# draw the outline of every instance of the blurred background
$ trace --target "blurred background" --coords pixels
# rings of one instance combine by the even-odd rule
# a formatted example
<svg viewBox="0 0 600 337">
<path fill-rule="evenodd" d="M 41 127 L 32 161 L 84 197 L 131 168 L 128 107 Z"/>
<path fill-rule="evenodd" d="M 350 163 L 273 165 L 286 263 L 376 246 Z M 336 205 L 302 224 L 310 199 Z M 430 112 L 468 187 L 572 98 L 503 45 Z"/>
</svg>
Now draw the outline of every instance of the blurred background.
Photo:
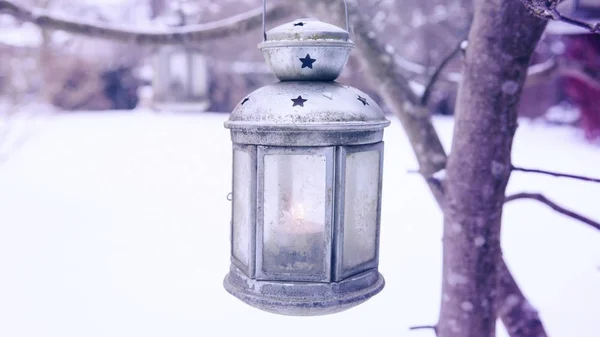
<svg viewBox="0 0 600 337">
<path fill-rule="evenodd" d="M 9 126 L 8 119 L 16 113 L 25 114 L 35 111 L 66 113 L 77 111 L 95 111 L 149 109 L 158 112 L 228 112 L 249 92 L 275 80 L 265 64 L 256 46 L 261 40 L 261 31 L 255 30 L 197 45 L 167 46 L 145 46 L 69 34 L 59 30 L 49 31 L 40 29 L 34 24 L 20 21 L 7 14 L 0 14 L 0 112 L 4 134 Z M 590 99 L 600 93 L 600 36 L 587 33 L 581 29 L 552 23 L 537 50 L 519 113 L 524 117 L 556 124 L 565 124 L 583 128 L 588 139 L 593 140 L 600 134 L 600 108 Z M 376 32 L 395 54 L 398 61 L 417 92 L 422 91 L 430 75 L 442 61 L 467 35 L 472 13 L 472 0 L 404 0 L 365 0 L 360 3 L 372 16 Z M 261 0 L 20 0 L 16 3 L 83 20 L 144 30 L 210 22 L 222 19 L 260 7 Z M 430 101 L 432 114 L 452 115 L 455 95 L 460 78 L 461 58 L 456 56 L 445 71 Z M 377 92 L 365 79 L 355 55 L 340 80 L 365 91 L 377 99 Z M 594 17 L 599 11 L 600 1 L 581 1 L 563 2 L 563 12 L 579 17 Z M 304 14 L 292 10 L 278 21 L 270 22 L 268 28 Z"/>
<path fill-rule="evenodd" d="M 231 189 L 231 139 L 223 124 L 228 114 L 249 92 L 275 81 L 257 47 L 262 39 L 260 28 L 198 44 L 152 46 L 71 34 L 60 30 L 46 30 L 0 11 L 0 336 L 147 336 L 213 336 L 212 330 L 229 335 L 294 336 L 430 336 L 432 331 L 409 332 L 407 327 L 435 321 L 440 300 L 442 215 L 421 177 L 406 172 L 418 168 L 411 146 L 394 115 L 386 139 L 381 267 L 387 283 L 384 294 L 348 313 L 305 321 L 263 314 L 241 304 L 222 289 L 222 280 L 228 269 L 231 204 L 226 198 Z M 600 35 L 552 21 L 536 51 L 520 103 L 520 125 L 514 145 L 513 160 L 520 165 L 597 177 L 600 161 Z M 523 202 L 506 208 L 502 238 L 505 258 L 553 336 L 598 337 L 600 245 L 589 227 L 582 226 L 544 206 Z M 467 36 L 473 12 L 472 0 L 360 0 L 360 4 L 372 19 L 373 28 L 417 93 L 422 94 L 433 73 L 445 60 L 449 60 L 429 100 L 429 111 L 445 148 L 450 149 L 456 92 L 461 79 L 462 54 L 449 58 Z M 261 0 L 13 0 L 9 2 L 41 13 L 135 31 L 152 31 L 217 21 L 260 8 Z M 508 192 L 539 191 L 562 205 L 597 219 L 599 185 L 538 176 L 513 174 Z M 339 81 L 364 90 L 390 114 L 365 72 L 355 50 Z M 561 13 L 590 22 L 600 22 L 600 0 L 566 0 L 561 7 Z M 271 4 L 285 7 L 266 28 L 307 16 L 298 5 L 302 1 L 270 0 Z"/>
</svg>

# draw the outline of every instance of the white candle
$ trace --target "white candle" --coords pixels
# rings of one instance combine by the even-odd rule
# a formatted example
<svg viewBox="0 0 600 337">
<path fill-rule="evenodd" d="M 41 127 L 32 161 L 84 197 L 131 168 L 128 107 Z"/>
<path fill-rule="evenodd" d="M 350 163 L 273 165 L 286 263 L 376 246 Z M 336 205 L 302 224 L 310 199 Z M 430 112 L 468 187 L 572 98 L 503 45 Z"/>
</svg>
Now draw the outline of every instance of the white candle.
<svg viewBox="0 0 600 337">
<path fill-rule="evenodd" d="M 323 226 L 311 221 L 306 220 L 305 217 L 306 212 L 303 204 L 293 204 L 289 211 L 285 210 L 281 210 L 280 224 L 277 228 L 279 232 L 283 232 L 287 233 L 291 235 L 298 234 L 312 234 L 320 232 L 322 230 Z"/>
</svg>

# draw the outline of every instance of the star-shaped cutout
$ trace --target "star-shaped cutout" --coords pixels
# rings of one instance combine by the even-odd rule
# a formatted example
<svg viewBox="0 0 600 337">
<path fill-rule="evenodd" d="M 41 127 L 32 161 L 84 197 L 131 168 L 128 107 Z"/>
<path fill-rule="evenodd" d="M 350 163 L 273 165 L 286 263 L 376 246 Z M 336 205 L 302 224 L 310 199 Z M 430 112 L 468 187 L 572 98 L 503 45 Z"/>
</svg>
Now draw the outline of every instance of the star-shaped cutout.
<svg viewBox="0 0 600 337">
<path fill-rule="evenodd" d="M 250 99 L 249 98 L 245 98 L 241 103 L 241 105 L 243 105 L 249 101 Z"/>
<path fill-rule="evenodd" d="M 294 102 L 293 107 L 298 106 L 304 107 L 304 103 L 308 100 L 302 98 L 302 96 L 298 96 L 298 98 L 294 99 L 290 99 Z"/>
<path fill-rule="evenodd" d="M 305 25 L 303 22 L 297 22 L 299 23 L 295 23 L 294 26 L 301 26 L 301 27 Z"/>
<path fill-rule="evenodd" d="M 316 62 L 316 59 L 312 59 L 308 53 L 305 58 L 301 58 L 299 59 L 302 63 L 302 67 L 300 68 L 305 68 L 307 67 L 311 69 L 313 69 L 313 63 Z"/>
<path fill-rule="evenodd" d="M 359 95 L 357 99 L 363 103 L 363 105 L 367 106 L 368 105 L 370 104 L 368 103 L 366 98 L 364 98 Z"/>
</svg>

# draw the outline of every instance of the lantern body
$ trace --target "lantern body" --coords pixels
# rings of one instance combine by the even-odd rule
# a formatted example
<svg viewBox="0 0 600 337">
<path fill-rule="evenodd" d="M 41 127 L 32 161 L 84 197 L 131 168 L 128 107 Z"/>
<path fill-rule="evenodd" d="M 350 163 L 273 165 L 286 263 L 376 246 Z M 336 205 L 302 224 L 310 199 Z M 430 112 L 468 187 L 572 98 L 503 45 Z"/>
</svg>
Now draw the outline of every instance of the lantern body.
<svg viewBox="0 0 600 337">
<path fill-rule="evenodd" d="M 270 312 L 292 315 L 315 315 L 333 313 L 355 306 L 381 291 L 385 283 L 378 270 L 383 154 L 383 129 L 390 124 L 376 102 L 360 90 L 334 82 L 346 62 L 352 43 L 345 39 L 339 28 L 330 30 L 335 33 L 328 37 L 327 24 L 311 20 L 300 20 L 274 29 L 274 37 L 282 40 L 268 40 L 260 45 L 266 59 L 282 81 L 259 89 L 244 98 L 234 110 L 225 126 L 230 129 L 233 142 L 233 185 L 231 235 L 231 269 L 224 282 L 226 290 L 248 304 Z M 325 32 L 326 42 L 303 38 L 306 27 L 312 24 Z M 277 35 L 282 31 L 289 31 L 289 35 Z"/>
</svg>

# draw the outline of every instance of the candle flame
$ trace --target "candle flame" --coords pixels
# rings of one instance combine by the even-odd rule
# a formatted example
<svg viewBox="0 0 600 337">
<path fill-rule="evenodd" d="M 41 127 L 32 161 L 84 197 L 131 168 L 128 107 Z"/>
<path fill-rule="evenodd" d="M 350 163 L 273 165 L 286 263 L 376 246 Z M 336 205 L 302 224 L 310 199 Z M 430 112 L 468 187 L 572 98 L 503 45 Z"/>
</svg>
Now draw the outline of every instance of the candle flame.
<svg viewBox="0 0 600 337">
<path fill-rule="evenodd" d="M 293 218 L 299 221 L 300 221 L 304 220 L 305 216 L 305 210 L 303 205 L 301 204 L 296 204 L 291 207 L 291 214 Z"/>
</svg>

